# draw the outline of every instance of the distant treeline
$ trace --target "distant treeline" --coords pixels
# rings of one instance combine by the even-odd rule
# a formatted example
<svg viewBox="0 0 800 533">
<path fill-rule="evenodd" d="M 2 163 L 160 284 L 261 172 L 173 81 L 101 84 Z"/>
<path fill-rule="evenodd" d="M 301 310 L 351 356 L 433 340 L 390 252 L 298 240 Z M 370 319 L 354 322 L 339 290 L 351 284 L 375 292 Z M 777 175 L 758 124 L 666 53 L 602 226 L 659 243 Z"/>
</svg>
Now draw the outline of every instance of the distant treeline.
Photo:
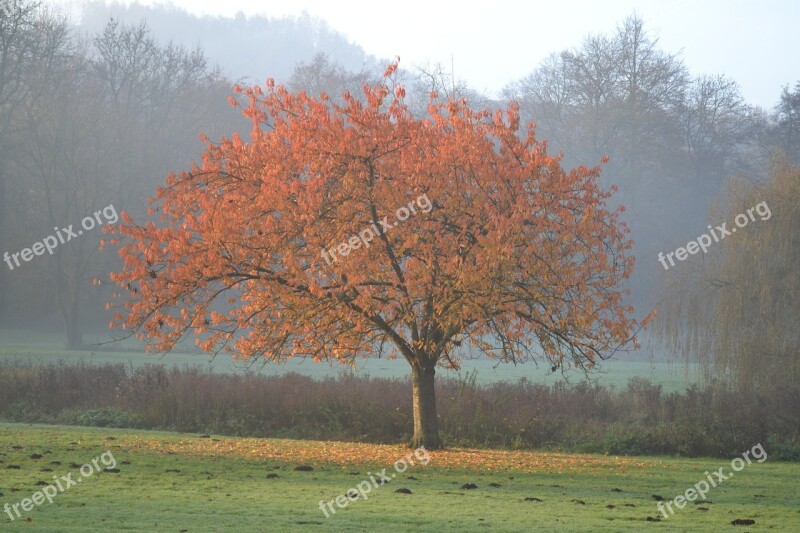
<svg viewBox="0 0 800 533">
<path fill-rule="evenodd" d="M 86 10 L 83 27 L 77 28 L 36 0 L 20 0 L 9 4 L 9 16 L 0 18 L 0 254 L 18 252 L 51 234 L 110 204 L 142 220 L 148 207 L 147 200 L 169 173 L 186 169 L 201 155 L 200 131 L 213 140 L 250 127 L 227 102 L 233 82 L 223 74 L 261 65 L 294 90 L 328 93 L 335 100 L 345 89 L 355 95 L 381 64 L 318 20 L 307 17 L 291 20 L 198 18 L 170 7 L 105 7 L 95 1 Z M 625 203 L 638 259 L 631 284 L 633 301 L 646 313 L 659 298 L 662 270 L 654 258 L 659 251 L 673 249 L 705 229 L 709 205 L 733 173 L 760 180 L 768 175 L 768 159 L 777 151 L 785 152 L 791 162 L 800 160 L 800 84 L 775 95 L 775 109 L 763 110 L 745 102 L 735 81 L 723 75 L 693 75 L 677 55 L 661 49 L 656 38 L 635 15 L 610 32 L 587 37 L 580 46 L 554 54 L 521 80 L 511 81 L 498 98 L 490 98 L 454 79 L 441 65 L 426 70 L 404 63 L 397 79 L 408 87 L 407 103 L 414 113 L 424 113 L 428 91 L 469 99 L 474 106 L 500 107 L 517 100 L 524 120 L 537 122 L 537 137 L 548 140 L 552 151 L 564 151 L 566 165 L 597 165 L 604 155 L 610 158 L 601 179 L 620 188 L 613 201 Z M 0 262 L 0 323 L 11 327 L 36 321 L 63 330 L 68 347 L 81 347 L 84 329 L 107 325 L 110 288 L 92 282 L 119 268 L 119 259 L 111 248 L 98 253 L 99 230 L 11 270 Z M 312 57 L 289 66 L 279 61 L 287 48 Z M 202 36 L 213 56 L 194 46 Z M 176 42 L 158 39 L 169 34 Z M 252 72 L 260 82 L 264 72 Z"/>
<path fill-rule="evenodd" d="M 661 48 L 657 38 L 635 14 L 620 23 L 616 29 L 587 37 L 580 46 L 551 55 L 524 78 L 507 86 L 503 97 L 519 101 L 524 119 L 536 122 L 538 138 L 549 140 L 553 151 L 563 151 L 567 165 L 597 165 L 603 156 L 609 156 L 601 181 L 620 187 L 614 199 L 625 205 L 638 259 L 632 280 L 633 300 L 647 309 L 664 297 L 659 293 L 662 273 L 654 258 L 659 251 L 679 246 L 705 229 L 713 201 L 726 190 L 726 180 L 733 175 L 761 181 L 769 175 L 769 159 L 778 151 L 785 153 L 790 162 L 800 163 L 800 83 L 775 94 L 775 108 L 763 109 L 746 102 L 736 81 L 722 73 L 690 73 L 679 54 Z"/>
<path fill-rule="evenodd" d="M 20 0 L 7 5 L 8 16 L 0 17 L 0 325 L 13 326 L 37 324 L 63 330 L 67 348 L 82 347 L 84 330 L 106 327 L 110 317 L 104 306 L 111 298 L 110 288 L 93 280 L 108 281 L 108 273 L 119 268 L 119 259 L 111 247 L 98 252 L 101 231 L 74 239 L 50 253 L 22 252 L 61 228 L 79 230 L 82 219 L 109 205 L 140 220 L 145 219 L 149 200 L 170 173 L 188 169 L 201 156 L 203 145 L 198 138 L 202 132 L 212 143 L 237 131 L 246 139 L 251 125 L 228 102 L 235 81 L 223 74 L 256 64 L 293 88 L 316 94 L 324 90 L 335 97 L 346 89 L 357 95 L 371 73 L 366 71 L 373 61 L 318 19 L 200 19 L 167 7 L 149 9 L 138 6 L 105 8 L 100 1 L 88 5 L 82 27 L 75 27 L 40 0 Z M 194 44 L 201 35 L 215 51 L 216 63 Z M 360 65 L 363 71 L 349 72 L 339 64 Z M 217 66 L 225 52 L 230 64 Z M 318 50 L 338 55 L 333 61 Z M 262 72 L 250 73 L 262 83 Z M 155 37 L 170 34 L 172 41 Z"/>
<path fill-rule="evenodd" d="M 155 365 L 131 369 L 122 364 L 87 365 L 2 363 L 0 367 L 0 418 L 5 421 L 151 429 L 241 436 L 274 437 L 390 443 L 407 442 L 411 436 L 411 385 L 407 380 L 346 377 L 318 381 L 296 374 L 269 377 L 256 375 L 217 375 L 190 368 L 178 369 Z M 441 379 L 437 385 L 441 429 L 447 445 L 512 449 L 538 449 L 623 454 L 664 454 L 733 457 L 761 442 L 772 458 L 800 460 L 800 412 L 797 393 L 770 391 L 759 394 L 720 384 L 689 388 L 686 392 L 664 393 L 659 386 L 636 377 L 621 391 L 588 384 L 546 386 L 525 381 L 479 385 L 472 379 Z"/>
<path fill-rule="evenodd" d="M 239 128 L 243 122 L 226 101 L 232 83 L 211 66 L 201 51 L 155 41 L 146 26 L 127 26 L 112 20 L 97 34 L 82 38 L 64 19 L 34 0 L 10 2 L 10 16 L 0 17 L 0 254 L 19 252 L 57 231 L 53 228 L 80 230 L 82 219 L 107 206 L 141 217 L 148 208 L 147 200 L 171 170 L 180 170 L 199 157 L 202 146 L 197 136 L 201 131 L 214 138 Z M 119 261 L 113 250 L 97 251 L 102 232 L 96 230 L 89 235 L 70 240 L 51 253 L 39 254 L 13 270 L 5 263 L 0 263 L 0 321 L 6 324 L 38 322 L 63 329 L 67 346 L 80 347 L 85 324 L 108 323 L 103 308 L 110 295 L 106 287 L 93 285 L 93 278 L 104 280 Z"/>
</svg>

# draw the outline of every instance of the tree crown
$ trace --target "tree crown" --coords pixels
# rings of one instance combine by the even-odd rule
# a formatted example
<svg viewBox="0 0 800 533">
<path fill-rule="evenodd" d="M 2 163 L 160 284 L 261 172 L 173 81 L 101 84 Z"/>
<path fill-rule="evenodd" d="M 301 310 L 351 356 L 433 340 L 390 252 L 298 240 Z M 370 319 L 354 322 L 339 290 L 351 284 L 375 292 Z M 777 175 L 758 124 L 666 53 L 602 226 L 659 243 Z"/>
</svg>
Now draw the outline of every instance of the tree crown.
<svg viewBox="0 0 800 533">
<path fill-rule="evenodd" d="M 520 117 L 515 104 L 502 111 L 472 110 L 466 100 L 445 100 L 432 93 L 425 117 L 414 117 L 404 104 L 405 88 L 394 83 L 395 61 L 378 84 L 364 85 L 362 99 L 345 92 L 339 105 L 324 94 L 314 97 L 267 81 L 266 87 L 235 87 L 233 101 L 253 123 L 248 143 L 238 135 L 208 145 L 201 163 L 170 177 L 152 201 L 161 221 L 138 224 L 125 214 L 116 231 L 127 239 L 120 251 L 125 266 L 111 278 L 131 294 L 111 324 L 130 328 L 150 340 L 150 349 L 169 350 L 186 334 L 196 333 L 198 346 L 205 351 L 227 350 L 241 357 L 281 360 L 294 356 L 347 360 L 388 347 L 391 356 L 403 355 L 412 365 L 458 366 L 459 357 L 477 351 L 512 362 L 543 355 L 557 365 L 593 366 L 595 361 L 632 342 L 637 325 L 618 285 L 633 269 L 628 229 L 605 203 L 612 193 L 597 186 L 600 167 L 563 170 L 559 156 L 548 155 L 546 142 L 537 141 L 532 124 L 520 135 Z M 375 234 L 368 243 L 364 236 L 368 228 Z"/>
</svg>

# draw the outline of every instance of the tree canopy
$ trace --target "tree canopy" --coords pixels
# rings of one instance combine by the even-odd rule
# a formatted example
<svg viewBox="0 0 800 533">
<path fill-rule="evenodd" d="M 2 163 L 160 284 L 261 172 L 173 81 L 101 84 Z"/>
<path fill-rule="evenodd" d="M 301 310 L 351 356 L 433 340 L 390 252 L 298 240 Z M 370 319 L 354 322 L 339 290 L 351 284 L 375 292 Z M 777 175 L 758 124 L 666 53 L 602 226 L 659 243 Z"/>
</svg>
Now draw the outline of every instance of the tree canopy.
<svg viewBox="0 0 800 533">
<path fill-rule="evenodd" d="M 563 170 L 559 157 L 547 154 L 546 143 L 537 141 L 532 124 L 521 136 L 517 106 L 496 112 L 471 110 L 466 100 L 441 99 L 432 92 L 426 117 L 413 117 L 404 104 L 405 89 L 391 80 L 398 66 L 394 62 L 376 85 L 364 85 L 362 99 L 345 92 L 341 106 L 324 94 L 314 98 L 303 91 L 292 92 L 268 79 L 266 87 L 235 88 L 252 126 L 249 143 L 237 135 L 208 146 L 201 163 L 178 175 L 170 175 L 153 200 L 159 220 L 138 224 L 125 214 L 117 230 L 126 240 L 121 252 L 125 268 L 111 276 L 131 296 L 116 314 L 114 325 L 133 328 L 156 349 L 169 350 L 187 334 L 196 334 L 198 347 L 206 351 L 227 350 L 241 358 L 279 361 L 298 356 L 346 362 L 385 351 L 408 360 L 415 377 L 415 442 L 438 448 L 433 381 L 436 366 L 458 367 L 459 357 L 476 351 L 510 362 L 544 357 L 554 365 L 588 368 L 620 348 L 634 344 L 637 323 L 618 286 L 633 268 L 628 230 L 618 219 L 622 208 L 610 210 L 604 205 L 612 193 L 597 186 L 600 167 Z M 358 238 L 370 227 L 375 239 Z M 333 262 L 327 250 L 339 251 Z M 415 198 L 420 209 L 412 216 Z"/>
</svg>

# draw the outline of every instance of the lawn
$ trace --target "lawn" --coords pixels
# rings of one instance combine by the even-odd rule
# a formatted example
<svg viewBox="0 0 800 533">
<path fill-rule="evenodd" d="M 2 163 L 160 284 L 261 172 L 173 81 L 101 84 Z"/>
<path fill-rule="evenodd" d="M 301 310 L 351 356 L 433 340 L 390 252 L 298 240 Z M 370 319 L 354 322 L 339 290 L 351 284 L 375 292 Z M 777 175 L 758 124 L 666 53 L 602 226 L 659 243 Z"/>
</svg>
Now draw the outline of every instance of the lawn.
<svg viewBox="0 0 800 533">
<path fill-rule="evenodd" d="M 79 466 L 110 451 L 119 472 L 96 472 L 12 522 L 5 513 L 0 516 L 2 531 L 169 531 L 173 532 L 232 531 L 507 531 L 795 531 L 800 530 L 800 464 L 774 461 L 754 462 L 708 493 L 708 503 L 689 504 L 667 519 L 647 521 L 659 516 L 654 495 L 671 500 L 720 467 L 730 470 L 731 460 L 639 457 L 454 449 L 411 457 L 415 464 L 399 474 L 393 465 L 410 452 L 403 447 L 352 443 L 237 438 L 129 430 L 0 424 L 0 504 L 17 504 L 60 476 L 81 477 Z M 366 500 L 360 497 L 326 518 L 319 502 L 334 500 L 362 482 L 370 486 Z M 397 477 L 382 486 L 369 482 L 382 470 Z M 730 524 L 735 519 L 755 519 L 754 526 L 737 527 Z M 477 488 L 462 488 L 472 482 Z"/>
</svg>

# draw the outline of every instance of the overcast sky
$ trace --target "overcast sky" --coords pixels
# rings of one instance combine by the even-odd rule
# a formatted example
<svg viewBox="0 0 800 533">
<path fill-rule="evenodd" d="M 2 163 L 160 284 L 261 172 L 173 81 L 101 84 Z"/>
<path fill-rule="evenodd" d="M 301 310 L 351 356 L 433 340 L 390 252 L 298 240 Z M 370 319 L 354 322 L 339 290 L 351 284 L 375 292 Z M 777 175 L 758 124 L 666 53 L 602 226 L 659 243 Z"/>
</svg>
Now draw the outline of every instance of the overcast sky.
<svg viewBox="0 0 800 533">
<path fill-rule="evenodd" d="M 377 57 L 401 56 L 401 64 L 411 65 L 441 62 L 449 68 L 452 60 L 456 77 L 492 97 L 507 83 L 528 74 L 549 53 L 578 46 L 586 35 L 611 32 L 621 20 L 635 11 L 645 19 L 646 28 L 658 36 L 664 49 L 681 55 L 693 75 L 723 73 L 738 81 L 747 102 L 772 108 L 784 84 L 794 85 L 800 78 L 800 3 L 794 0 L 626 0 L 496 1 L 470 5 L 465 2 L 407 0 L 396 2 L 361 2 L 346 0 L 173 0 L 173 4 L 194 13 L 233 17 L 238 13 L 276 17 L 308 13 L 326 20 L 330 26 Z M 83 0 L 49 0 L 63 6 L 79 7 Z M 164 3 L 151 0 L 139 0 L 140 4 Z"/>
</svg>

